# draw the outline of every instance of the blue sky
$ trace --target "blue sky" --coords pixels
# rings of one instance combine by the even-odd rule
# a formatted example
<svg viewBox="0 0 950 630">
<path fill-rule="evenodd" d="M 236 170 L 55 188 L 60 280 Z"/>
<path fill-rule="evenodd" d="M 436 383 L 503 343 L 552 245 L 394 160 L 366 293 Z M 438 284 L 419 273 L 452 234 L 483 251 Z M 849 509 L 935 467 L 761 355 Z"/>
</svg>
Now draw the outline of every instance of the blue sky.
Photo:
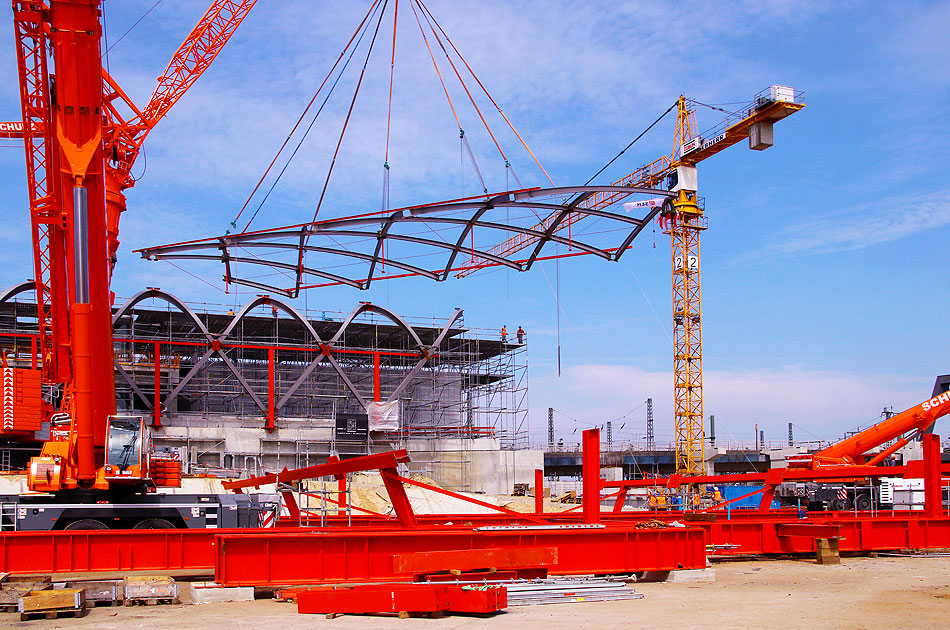
<svg viewBox="0 0 950 630">
<path fill-rule="evenodd" d="M 901 410 L 929 396 L 935 375 L 950 372 L 946 326 L 949 298 L 945 270 L 950 223 L 950 188 L 941 156 L 950 139 L 946 122 L 950 109 L 950 3 L 800 2 L 691 3 L 653 2 L 429 2 L 431 9 L 558 185 L 582 184 L 682 94 L 713 104 L 744 102 L 771 83 L 806 91 L 807 108 L 775 126 L 775 147 L 760 153 L 738 145 L 700 164 L 700 186 L 710 226 L 702 238 L 706 414 L 716 414 L 719 439 L 751 440 L 756 422 L 771 440 L 780 440 L 794 421 L 798 439 L 829 439 L 874 420 L 885 405 Z M 142 262 L 131 249 L 223 233 L 370 4 L 366 2 L 260 1 L 213 65 L 153 131 L 135 170 L 142 180 L 129 192 L 114 290 L 123 297 L 157 285 L 190 300 L 232 305 L 236 296 L 220 292 L 219 268 L 202 274 L 214 288 L 161 263 Z M 573 442 L 586 426 L 614 420 L 615 440 L 644 434 L 644 398 L 654 398 L 657 440 L 672 440 L 671 300 L 668 238 L 646 231 L 619 264 L 579 258 L 560 263 L 562 377 L 557 377 L 553 262 L 524 275 L 498 270 L 437 284 L 422 279 L 383 283 L 364 293 L 342 288 L 315 290 L 305 300 L 309 307 L 348 311 L 360 300 L 371 300 L 410 316 L 447 316 L 460 306 L 470 327 L 524 326 L 529 334 L 531 431 L 545 434 L 547 406 L 558 410 L 558 434 Z M 392 207 L 479 193 L 472 168 L 460 168 L 458 133 L 407 3 L 401 2 L 390 153 Z M 390 50 L 384 24 L 320 215 L 327 218 L 380 208 Z M 363 55 L 358 53 L 322 116 L 253 226 L 262 228 L 311 218 Z M 164 0 L 110 51 L 110 72 L 142 106 L 172 53 L 204 10 L 204 2 Z M 0 178 L 7 193 L 0 198 L 0 284 L 8 287 L 31 275 L 23 154 L 19 148 L 0 148 Z M 671 150 L 673 119 L 668 117 L 597 180 L 606 184 Z M 504 189 L 505 170 L 473 112 L 460 106 L 463 122 L 490 189 Z M 0 43 L 0 118 L 15 120 L 20 115 L 11 28 Z M 154 0 L 106 1 L 107 31 L 113 43 L 154 4 Z M 544 185 L 543 176 L 496 116 L 490 120 L 524 185 Z M 699 109 L 700 130 L 718 123 L 722 113 Z"/>
</svg>

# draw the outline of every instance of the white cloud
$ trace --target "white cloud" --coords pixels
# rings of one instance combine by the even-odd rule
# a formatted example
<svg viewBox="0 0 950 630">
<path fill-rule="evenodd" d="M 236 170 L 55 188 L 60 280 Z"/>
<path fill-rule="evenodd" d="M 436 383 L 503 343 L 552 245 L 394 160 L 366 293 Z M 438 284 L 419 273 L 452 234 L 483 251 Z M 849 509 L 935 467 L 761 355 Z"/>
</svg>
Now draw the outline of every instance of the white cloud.
<svg viewBox="0 0 950 630">
<path fill-rule="evenodd" d="M 947 189 L 936 192 L 902 195 L 885 198 L 876 203 L 870 203 L 839 210 L 830 209 L 825 216 L 796 224 L 781 230 L 774 241 L 758 251 L 749 254 L 746 258 L 756 258 L 765 254 L 788 254 L 806 251 L 813 251 L 822 253 L 860 249 L 874 245 L 903 238 L 923 231 L 941 228 L 950 224 L 950 203 Z"/>
</svg>

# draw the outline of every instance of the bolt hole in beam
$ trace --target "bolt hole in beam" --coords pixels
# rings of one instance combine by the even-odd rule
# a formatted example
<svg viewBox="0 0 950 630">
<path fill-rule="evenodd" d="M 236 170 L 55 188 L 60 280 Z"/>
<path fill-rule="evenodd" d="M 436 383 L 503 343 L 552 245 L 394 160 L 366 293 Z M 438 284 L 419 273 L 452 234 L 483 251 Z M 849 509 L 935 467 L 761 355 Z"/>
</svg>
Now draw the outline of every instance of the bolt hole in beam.
<svg viewBox="0 0 950 630">
<path fill-rule="evenodd" d="M 659 211 L 659 206 L 645 208 L 641 217 L 622 210 L 619 202 L 633 195 L 671 197 L 671 193 L 657 189 L 617 186 L 578 186 L 526 189 L 313 222 L 146 248 L 138 251 L 147 260 L 219 262 L 225 266 L 224 281 L 294 298 L 308 288 L 344 285 L 365 290 L 375 281 L 418 276 L 441 282 L 461 270 L 501 267 L 522 272 L 530 270 L 535 262 L 556 257 L 590 255 L 609 261 L 618 261 Z M 517 258 L 489 252 L 500 236 L 517 233 L 536 239 L 534 248 Z M 593 217 L 585 229 L 566 236 L 558 231 L 558 224 L 580 214 Z M 607 193 L 619 203 L 594 210 L 580 205 L 593 196 Z M 541 214 L 558 216 L 544 231 L 537 230 L 537 215 Z"/>
</svg>

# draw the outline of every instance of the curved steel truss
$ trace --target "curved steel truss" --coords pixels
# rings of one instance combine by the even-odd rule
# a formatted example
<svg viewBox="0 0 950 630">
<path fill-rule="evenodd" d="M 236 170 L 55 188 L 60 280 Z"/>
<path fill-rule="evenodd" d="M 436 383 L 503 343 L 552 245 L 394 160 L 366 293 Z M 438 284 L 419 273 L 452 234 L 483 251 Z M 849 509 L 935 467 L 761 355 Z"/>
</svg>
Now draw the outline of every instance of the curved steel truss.
<svg viewBox="0 0 950 630">
<path fill-rule="evenodd" d="M 346 285 L 365 290 L 376 280 L 416 275 L 444 282 L 453 272 L 478 267 L 500 266 L 516 271 L 526 271 L 545 257 L 545 247 L 561 246 L 575 254 L 588 254 L 616 262 L 659 211 L 659 207 L 646 208 L 643 218 L 609 208 L 594 210 L 579 206 L 597 193 L 609 193 L 621 199 L 633 194 L 670 197 L 673 193 L 649 188 L 610 186 L 584 186 L 510 191 L 495 195 L 405 208 L 386 213 L 374 213 L 154 247 L 138 250 L 145 259 L 221 262 L 225 267 L 224 281 L 296 298 L 301 289 L 331 285 Z M 489 252 L 492 245 L 515 234 L 537 239 L 525 258 L 516 260 Z M 598 231 L 558 233 L 559 227 L 577 213 L 602 220 L 585 222 L 589 227 L 598 224 Z M 545 231 L 534 229 L 540 216 L 555 216 Z"/>
<path fill-rule="evenodd" d="M 327 361 L 363 409 L 371 403 L 353 383 L 334 355 L 334 347 L 343 337 L 350 324 L 363 312 L 373 312 L 386 318 L 405 331 L 417 346 L 418 360 L 388 397 L 387 402 L 395 401 L 417 373 L 438 355 L 440 345 L 454 325 L 462 317 L 462 310 L 457 308 L 431 345 L 424 344 L 416 331 L 397 314 L 379 305 L 362 303 L 348 315 L 330 339 L 323 340 L 307 319 L 291 306 L 276 299 L 260 296 L 245 305 L 231 320 L 222 332 L 213 335 L 190 308 L 174 296 L 157 289 L 148 289 L 137 294 L 116 311 L 113 317 L 114 325 L 139 302 L 153 298 L 164 300 L 191 318 L 200 334 L 206 338 L 208 346 L 199 359 L 181 379 L 173 390 L 167 393 L 161 404 L 166 409 L 194 377 L 203 370 L 214 355 L 223 362 L 265 417 L 272 420 L 319 364 Z M 253 310 L 263 304 L 284 312 L 303 327 L 312 338 L 317 355 L 284 392 L 274 392 L 269 401 L 264 401 L 243 377 L 241 371 L 227 355 L 230 335 Z M 115 367 L 119 376 L 128 383 L 139 397 L 152 409 L 152 404 L 121 365 L 116 360 Z"/>
<path fill-rule="evenodd" d="M 173 388 L 161 393 L 144 391 L 137 380 L 118 359 L 114 357 L 114 366 L 117 376 L 129 386 L 134 394 L 154 415 L 156 425 L 191 381 L 214 362 L 226 368 L 265 418 L 267 428 L 275 428 L 274 419 L 323 362 L 328 363 L 359 406 L 366 410 L 373 401 L 391 402 L 398 400 L 420 371 L 439 357 L 441 347 L 448 337 L 459 332 L 455 327 L 463 315 L 462 309 L 456 309 L 441 329 L 428 335 L 432 343 L 425 343 L 421 334 L 397 314 L 382 306 L 363 302 L 349 314 L 329 337 L 324 339 L 307 319 L 294 307 L 277 299 L 260 296 L 248 303 L 222 325 L 212 329 L 185 303 L 173 295 L 158 289 L 147 289 L 134 296 L 113 313 L 113 325 L 116 330 L 114 341 L 157 346 L 155 354 L 168 353 L 176 341 L 133 340 L 121 329 L 141 302 L 154 299 L 165 302 L 185 316 L 193 330 L 194 339 L 203 340 L 189 369 L 183 373 Z M 262 305 L 284 313 L 302 327 L 310 340 L 307 364 L 291 383 L 266 392 L 257 391 L 245 377 L 242 368 L 228 355 L 232 350 L 243 347 L 239 339 L 231 339 L 254 311 Z M 363 313 L 373 313 L 387 319 L 404 332 L 411 346 L 416 346 L 411 352 L 412 363 L 383 401 L 379 391 L 369 392 L 356 386 L 338 359 L 348 329 Z M 21 293 L 35 292 L 34 282 L 26 282 L 0 293 L 0 304 L 9 301 Z M 272 373 L 276 366 L 271 364 L 268 368 Z"/>
</svg>

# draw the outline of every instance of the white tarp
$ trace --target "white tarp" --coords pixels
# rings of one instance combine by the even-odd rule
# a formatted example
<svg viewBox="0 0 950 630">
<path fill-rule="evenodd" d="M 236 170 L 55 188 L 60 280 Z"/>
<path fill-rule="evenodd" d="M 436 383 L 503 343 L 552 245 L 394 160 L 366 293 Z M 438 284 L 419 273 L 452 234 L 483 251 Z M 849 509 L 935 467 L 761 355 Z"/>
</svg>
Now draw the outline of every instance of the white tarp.
<svg viewBox="0 0 950 630">
<path fill-rule="evenodd" d="M 367 405 L 368 423 L 368 429 L 371 431 L 392 431 L 399 430 L 399 400 L 388 402 L 372 402 Z"/>
<path fill-rule="evenodd" d="M 661 197 L 623 203 L 624 208 L 628 213 L 634 210 L 645 208 L 649 208 L 662 206 L 662 205 L 666 198 L 664 197 Z"/>
</svg>

